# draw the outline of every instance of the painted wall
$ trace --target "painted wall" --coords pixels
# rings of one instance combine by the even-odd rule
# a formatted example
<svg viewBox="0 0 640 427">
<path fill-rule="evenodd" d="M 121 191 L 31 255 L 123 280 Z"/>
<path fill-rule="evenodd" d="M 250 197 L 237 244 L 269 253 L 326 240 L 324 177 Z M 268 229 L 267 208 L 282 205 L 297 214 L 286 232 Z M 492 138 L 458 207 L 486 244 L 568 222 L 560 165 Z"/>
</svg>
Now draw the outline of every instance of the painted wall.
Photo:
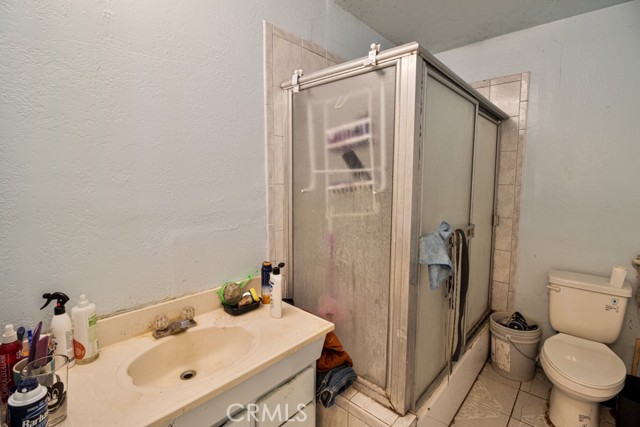
<svg viewBox="0 0 640 427">
<path fill-rule="evenodd" d="M 300 0 L 247 0 L 151 1 L 100 0 L 91 2 L 1 2 L 0 7 L 0 221 L 0 325 L 10 322 L 32 327 L 39 319 L 48 319 L 53 311 L 39 312 L 42 292 L 60 290 L 74 299 L 84 292 L 96 303 L 101 314 L 207 288 L 252 273 L 266 255 L 264 120 L 262 22 L 263 18 L 348 58 L 364 56 L 375 39 L 388 48 L 391 44 L 330 1 Z"/>
<path fill-rule="evenodd" d="M 640 129 L 638 122 L 640 92 L 637 77 L 640 66 L 640 0 L 620 5 L 499 37 L 439 54 L 438 58 L 469 82 L 531 70 L 520 236 L 520 256 L 515 308 L 544 323 L 545 338 L 552 332 L 548 322 L 546 276 L 550 269 L 563 269 L 608 276 L 613 264 L 622 264 L 629 267 L 628 281 L 635 285 L 636 275 L 630 265 L 631 258 L 640 252 Z M 634 339 L 640 335 L 639 310 L 634 299 L 627 310 L 622 336 L 613 347 L 627 365 L 631 364 Z"/>
</svg>

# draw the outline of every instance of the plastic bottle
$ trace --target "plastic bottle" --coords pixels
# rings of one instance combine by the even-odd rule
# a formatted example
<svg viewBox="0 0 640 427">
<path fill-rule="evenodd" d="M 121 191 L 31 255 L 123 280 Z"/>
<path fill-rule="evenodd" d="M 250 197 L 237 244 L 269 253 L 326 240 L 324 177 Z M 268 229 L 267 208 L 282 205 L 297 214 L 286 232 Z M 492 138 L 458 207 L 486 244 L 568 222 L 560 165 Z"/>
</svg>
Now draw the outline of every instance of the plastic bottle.
<svg viewBox="0 0 640 427">
<path fill-rule="evenodd" d="M 79 299 L 78 304 L 71 309 L 71 314 L 73 326 L 74 344 L 74 353 L 75 359 L 78 364 L 86 364 L 91 362 L 96 359 L 99 355 L 97 332 L 97 323 L 96 308 L 95 304 L 89 302 L 85 295 L 81 294 Z"/>
<path fill-rule="evenodd" d="M 7 403 L 10 393 L 10 389 L 15 385 L 12 370 L 15 364 L 22 359 L 22 342 L 18 338 L 12 324 L 7 324 L 2 337 L 2 343 L 0 346 L 0 396 L 3 406 Z"/>
<path fill-rule="evenodd" d="M 71 319 L 66 312 L 65 305 L 69 300 L 68 296 L 61 292 L 56 292 L 43 294 L 43 298 L 48 300 L 40 309 L 44 309 L 53 299 L 57 301 L 54 311 L 54 315 L 51 321 L 51 338 L 54 343 L 54 354 L 66 355 L 69 359 L 69 367 L 74 366 L 75 362 L 74 356 L 73 335 L 73 328 Z"/>
<path fill-rule="evenodd" d="M 272 271 L 272 265 L 270 261 L 265 261 L 262 263 L 261 274 L 261 295 L 263 304 L 270 304 L 270 292 L 271 294 L 270 285 L 270 275 Z"/>
<path fill-rule="evenodd" d="M 274 318 L 282 318 L 282 276 L 279 270 L 284 267 L 285 263 L 281 263 L 277 265 L 279 266 L 273 268 L 271 275 L 270 284 L 271 288 L 270 309 L 271 316 Z"/>
<path fill-rule="evenodd" d="M 17 388 L 16 392 L 12 394 L 8 401 L 8 419 L 9 427 L 19 427 L 30 426 L 39 427 L 48 425 L 47 388 L 39 383 L 35 378 L 28 378 L 21 381 Z"/>
</svg>

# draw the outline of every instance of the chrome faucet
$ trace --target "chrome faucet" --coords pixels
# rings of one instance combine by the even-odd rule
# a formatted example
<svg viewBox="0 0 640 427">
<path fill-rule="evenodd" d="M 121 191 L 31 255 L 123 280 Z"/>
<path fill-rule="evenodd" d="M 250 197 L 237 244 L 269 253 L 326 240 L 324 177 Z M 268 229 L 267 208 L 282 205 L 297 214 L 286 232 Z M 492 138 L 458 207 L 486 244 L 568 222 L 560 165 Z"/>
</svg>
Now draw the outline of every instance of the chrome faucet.
<svg viewBox="0 0 640 427">
<path fill-rule="evenodd" d="M 168 317 L 164 314 L 157 315 L 153 323 L 154 330 L 152 336 L 157 339 L 183 332 L 192 327 L 196 326 L 198 324 L 193 320 L 195 313 L 195 309 L 191 306 L 187 306 L 182 309 L 183 318 L 169 322 Z"/>
</svg>

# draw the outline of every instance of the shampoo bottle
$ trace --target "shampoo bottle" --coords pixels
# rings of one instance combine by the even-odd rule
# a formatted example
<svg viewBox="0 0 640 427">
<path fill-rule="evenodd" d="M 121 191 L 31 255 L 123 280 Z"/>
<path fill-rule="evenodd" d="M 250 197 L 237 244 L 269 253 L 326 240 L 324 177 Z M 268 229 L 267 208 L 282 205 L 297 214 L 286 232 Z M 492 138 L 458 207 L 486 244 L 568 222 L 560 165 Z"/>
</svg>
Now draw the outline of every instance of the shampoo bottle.
<svg viewBox="0 0 640 427">
<path fill-rule="evenodd" d="M 270 285 L 270 277 L 272 270 L 272 264 L 268 261 L 263 261 L 261 269 L 261 296 L 263 304 L 270 304 L 270 292 L 271 294 Z"/>
<path fill-rule="evenodd" d="M 281 263 L 276 267 L 274 267 L 271 274 L 270 284 L 271 288 L 270 309 L 271 316 L 275 318 L 282 318 L 282 276 L 280 270 L 284 267 L 285 263 Z"/>
<path fill-rule="evenodd" d="M 54 309 L 54 315 L 51 321 L 51 337 L 55 346 L 54 354 L 60 354 L 68 357 L 69 361 L 69 367 L 74 366 L 75 362 L 74 356 L 73 335 L 73 328 L 71 319 L 66 312 L 65 305 L 69 300 L 68 296 L 61 292 L 56 292 L 52 293 L 46 293 L 42 295 L 47 301 L 40 309 L 44 309 L 51 301 L 56 300 L 56 305 Z"/>
<path fill-rule="evenodd" d="M 83 293 L 79 299 L 78 304 L 71 309 L 71 313 L 74 339 L 73 343 L 75 360 L 79 364 L 86 364 L 91 362 L 97 358 L 99 354 L 97 332 L 97 323 L 96 308 L 95 304 L 89 302 Z"/>
<path fill-rule="evenodd" d="M 2 344 L 0 344 L 0 394 L 2 405 L 6 404 L 10 394 L 10 390 L 15 384 L 12 370 L 14 366 L 22 357 L 22 343 L 18 338 L 12 324 L 8 324 L 5 328 L 2 338 Z"/>
</svg>

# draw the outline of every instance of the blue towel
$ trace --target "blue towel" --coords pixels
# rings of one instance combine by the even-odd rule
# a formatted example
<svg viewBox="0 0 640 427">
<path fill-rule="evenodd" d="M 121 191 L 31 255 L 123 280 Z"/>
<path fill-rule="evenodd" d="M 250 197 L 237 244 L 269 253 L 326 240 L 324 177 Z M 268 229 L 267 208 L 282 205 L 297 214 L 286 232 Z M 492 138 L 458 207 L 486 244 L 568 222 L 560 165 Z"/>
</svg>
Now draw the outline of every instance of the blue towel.
<svg viewBox="0 0 640 427">
<path fill-rule="evenodd" d="M 335 402 L 336 397 L 345 390 L 356 380 L 357 376 L 352 367 L 351 367 L 346 363 L 326 372 L 316 372 L 316 381 L 317 387 L 316 392 L 316 396 L 321 402 L 325 408 L 331 407 Z"/>
<path fill-rule="evenodd" d="M 450 224 L 443 220 L 438 227 L 437 231 L 432 232 L 420 238 L 419 259 L 420 264 L 428 265 L 429 275 L 429 285 L 432 290 L 436 290 L 444 280 L 445 280 L 452 274 L 452 264 L 448 254 L 446 244 L 452 232 Z"/>
</svg>

